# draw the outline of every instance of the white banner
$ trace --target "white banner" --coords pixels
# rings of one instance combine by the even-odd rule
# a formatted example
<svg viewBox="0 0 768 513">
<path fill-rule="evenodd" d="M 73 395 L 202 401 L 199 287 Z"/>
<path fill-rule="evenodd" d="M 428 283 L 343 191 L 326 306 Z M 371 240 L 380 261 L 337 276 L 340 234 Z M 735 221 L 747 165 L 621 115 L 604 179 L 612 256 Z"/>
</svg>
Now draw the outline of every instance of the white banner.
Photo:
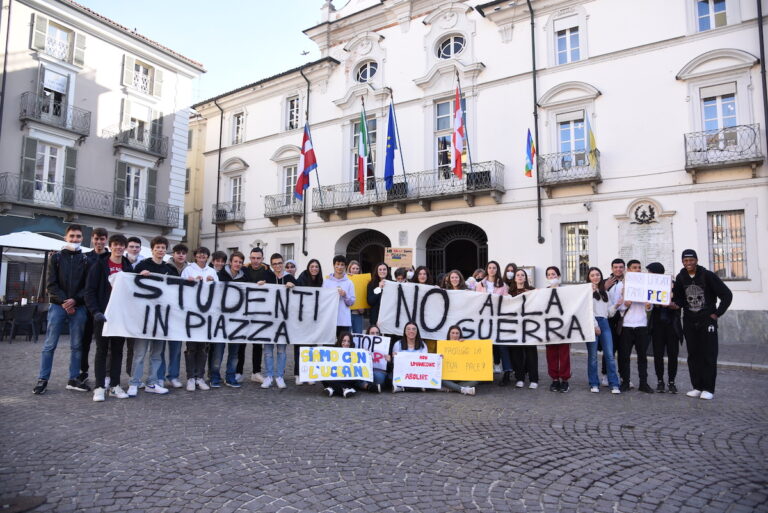
<svg viewBox="0 0 768 513">
<path fill-rule="evenodd" d="M 372 353 L 373 363 L 373 369 L 380 370 L 386 370 L 387 364 L 386 355 L 388 355 L 391 347 L 391 340 L 388 336 L 363 334 L 352 334 L 354 347 L 366 350 Z"/>
<path fill-rule="evenodd" d="M 373 381 L 371 354 L 367 351 L 360 349 L 333 347 L 302 347 L 300 351 L 299 368 L 299 377 L 302 382 L 317 381 L 351 380 L 360 381 Z"/>
<path fill-rule="evenodd" d="M 389 282 L 383 289 L 378 324 L 383 333 L 402 336 L 405 324 L 411 320 L 418 325 L 423 339 L 445 339 L 449 326 L 456 325 L 461 327 L 464 339 L 490 339 L 494 344 L 515 345 L 544 345 L 550 343 L 574 343 L 595 341 L 591 283 L 547 289 L 538 289 L 513 297 L 466 291 L 445 290 L 432 286 Z"/>
<path fill-rule="evenodd" d="M 671 294 L 672 278 L 668 275 L 650 273 L 626 272 L 624 282 L 624 300 L 662 305 L 669 305 L 671 300 Z"/>
<path fill-rule="evenodd" d="M 114 276 L 110 300 L 105 312 L 107 320 L 103 332 L 104 336 L 128 337 L 146 339 L 217 342 L 299 344 L 334 344 L 338 307 L 338 295 L 335 289 L 296 287 L 290 289 L 280 285 L 257 285 L 252 283 L 189 281 L 176 277 L 153 274 L 146 276 L 121 272 Z"/>
<path fill-rule="evenodd" d="M 425 388 L 440 389 L 442 381 L 442 355 L 438 354 L 407 352 L 400 351 L 394 358 L 393 382 L 393 386 L 404 387 Z"/>
</svg>

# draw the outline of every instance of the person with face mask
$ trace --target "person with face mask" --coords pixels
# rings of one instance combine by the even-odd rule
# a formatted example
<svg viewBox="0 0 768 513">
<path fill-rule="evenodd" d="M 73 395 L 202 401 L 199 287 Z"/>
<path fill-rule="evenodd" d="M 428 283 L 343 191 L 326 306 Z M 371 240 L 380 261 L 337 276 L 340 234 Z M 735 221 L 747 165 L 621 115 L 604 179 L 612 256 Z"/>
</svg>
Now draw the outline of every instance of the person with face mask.
<svg viewBox="0 0 768 513">
<path fill-rule="evenodd" d="M 553 380 L 550 386 L 550 391 L 555 392 L 567 393 L 570 387 L 568 381 L 571 376 L 570 349 L 570 344 L 546 344 L 546 354 L 548 373 Z M 546 269 L 545 273 L 547 281 L 547 288 L 557 288 L 560 283 L 561 272 L 557 266 L 551 266 Z"/>
<path fill-rule="evenodd" d="M 505 267 L 504 273 L 502 275 L 503 282 L 507 285 L 508 289 L 512 288 L 514 285 L 514 276 L 518 268 L 515 263 L 508 263 Z"/>
</svg>

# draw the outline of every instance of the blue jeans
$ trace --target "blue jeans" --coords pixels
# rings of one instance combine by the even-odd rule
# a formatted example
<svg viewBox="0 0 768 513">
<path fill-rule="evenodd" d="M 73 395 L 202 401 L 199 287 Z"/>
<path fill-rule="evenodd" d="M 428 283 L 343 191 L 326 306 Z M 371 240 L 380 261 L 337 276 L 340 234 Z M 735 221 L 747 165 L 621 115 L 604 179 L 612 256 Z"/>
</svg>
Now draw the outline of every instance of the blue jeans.
<svg viewBox="0 0 768 513">
<path fill-rule="evenodd" d="M 614 358 L 613 344 L 611 332 L 607 318 L 603 317 L 595 317 L 601 332 L 601 333 L 594 342 L 587 342 L 588 358 L 588 379 L 590 387 L 594 387 L 599 386 L 598 369 L 598 359 L 597 354 L 598 340 L 601 345 L 603 350 L 603 354 L 606 361 L 608 381 L 611 388 L 619 387 L 619 379 L 617 373 L 616 362 Z"/>
<path fill-rule="evenodd" d="M 241 344 L 235 343 L 228 343 L 227 346 L 226 376 L 226 381 L 231 384 L 236 382 L 236 371 L 238 359 L 239 352 L 239 348 Z"/>
<path fill-rule="evenodd" d="M 351 327 L 352 333 L 363 333 L 363 315 L 352 313 L 351 316 L 351 322 L 352 326 Z"/>
<path fill-rule="evenodd" d="M 286 344 L 263 344 L 264 352 L 264 356 L 266 371 L 266 376 L 274 378 L 279 377 L 283 378 L 286 364 Z M 276 347 L 277 353 L 277 367 L 275 370 L 275 359 L 273 351 Z"/>
<path fill-rule="evenodd" d="M 46 338 L 42 349 L 39 379 L 49 380 L 51 372 L 54 354 L 64 323 L 69 323 L 70 343 L 71 350 L 69 380 L 76 379 L 80 373 L 80 363 L 82 352 L 82 341 L 87 315 L 86 308 L 82 306 L 75 307 L 75 313 L 70 316 L 59 304 L 50 304 L 47 316 L 47 327 Z"/>
<path fill-rule="evenodd" d="M 371 383 L 374 384 L 382 385 L 385 383 L 387 376 L 387 372 L 384 370 L 373 369 L 373 378 L 372 382 L 363 381 L 361 380 L 356 382 L 356 386 L 363 389 L 367 387 L 367 385 Z"/>
<path fill-rule="evenodd" d="M 238 349 L 235 344 L 215 343 L 211 343 L 208 358 L 208 377 L 212 385 L 220 385 L 222 380 L 220 371 L 225 349 L 228 345 L 229 347 L 226 368 L 227 380 L 229 380 L 230 366 L 231 368 L 231 381 L 234 382 L 235 373 L 235 369 L 237 361 L 237 353 Z M 234 357 L 234 363 L 231 362 Z"/>
<path fill-rule="evenodd" d="M 179 379 L 180 371 L 180 361 L 182 342 L 180 341 L 167 341 L 168 353 L 168 362 L 167 363 L 164 349 L 161 356 L 161 364 L 158 370 L 157 379 L 162 384 L 164 379 L 170 380 L 175 379 Z"/>
<path fill-rule="evenodd" d="M 500 355 L 502 366 L 502 372 L 513 372 L 511 361 L 510 351 L 510 347 L 502 345 L 498 345 L 498 350 Z"/>
<path fill-rule="evenodd" d="M 162 380 L 158 378 L 163 354 L 165 347 L 165 341 L 159 340 L 155 340 L 135 339 L 134 346 L 134 355 L 132 367 L 132 375 L 129 384 L 133 386 L 140 386 L 144 372 L 144 359 L 148 350 L 150 353 L 150 371 L 148 375 L 146 384 L 149 385 L 163 384 Z"/>
</svg>

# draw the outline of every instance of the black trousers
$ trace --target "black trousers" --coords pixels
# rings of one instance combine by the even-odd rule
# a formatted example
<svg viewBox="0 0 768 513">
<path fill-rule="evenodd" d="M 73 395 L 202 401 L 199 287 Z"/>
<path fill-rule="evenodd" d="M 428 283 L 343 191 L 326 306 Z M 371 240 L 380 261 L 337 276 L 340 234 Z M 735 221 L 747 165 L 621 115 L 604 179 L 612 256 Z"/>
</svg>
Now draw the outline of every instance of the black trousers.
<svg viewBox="0 0 768 513">
<path fill-rule="evenodd" d="M 716 320 L 710 318 L 696 322 L 685 318 L 683 329 L 688 351 L 688 356 L 687 360 L 689 369 L 691 383 L 694 389 L 714 393 L 717 370 L 718 344 L 718 328 Z"/>
<path fill-rule="evenodd" d="M 88 311 L 82 339 L 81 348 L 82 352 L 81 353 L 80 370 L 81 374 L 87 375 L 89 370 L 89 356 L 91 343 L 94 333 L 94 319 L 90 311 Z"/>
<path fill-rule="evenodd" d="M 123 347 L 125 340 L 123 337 L 106 337 L 102 336 L 103 322 L 94 322 L 94 331 L 96 346 L 96 351 L 94 360 L 95 378 L 95 387 L 100 388 L 104 388 L 105 384 L 106 371 L 107 365 L 109 365 L 110 385 L 112 387 L 120 385 L 120 376 L 121 372 Z"/>
<path fill-rule="evenodd" d="M 209 344 L 206 342 L 186 342 L 185 358 L 186 370 L 188 379 L 203 379 L 205 376 L 205 368 L 207 360 L 208 348 Z"/>
<path fill-rule="evenodd" d="M 679 345 L 678 338 L 675 332 L 674 325 L 654 325 L 651 333 L 653 352 L 655 373 L 658 381 L 663 381 L 664 377 L 664 357 L 666 352 L 668 363 L 668 381 L 673 383 L 676 379 L 678 365 Z"/>
<path fill-rule="evenodd" d="M 246 347 L 250 345 L 252 348 L 252 373 L 260 373 L 262 369 L 261 365 L 263 348 L 262 344 L 239 344 L 238 351 L 238 358 L 236 368 L 236 374 L 243 374 L 245 358 Z"/>
<path fill-rule="evenodd" d="M 528 346 L 524 347 L 510 347 L 509 351 L 512 367 L 516 381 L 524 381 L 527 374 L 530 382 L 534 382 L 538 383 L 539 379 L 538 370 L 538 355 L 537 346 Z"/>
<path fill-rule="evenodd" d="M 131 376 L 133 358 L 134 354 L 134 339 L 129 337 L 126 341 L 126 375 Z"/>
<path fill-rule="evenodd" d="M 630 359 L 633 346 L 637 355 L 637 364 L 640 384 L 647 384 L 647 356 L 646 351 L 648 343 L 648 336 L 647 327 L 628 327 L 624 326 L 622 330 L 619 344 L 618 357 L 618 364 L 619 372 L 622 382 L 627 384 L 630 382 L 631 370 Z"/>
</svg>

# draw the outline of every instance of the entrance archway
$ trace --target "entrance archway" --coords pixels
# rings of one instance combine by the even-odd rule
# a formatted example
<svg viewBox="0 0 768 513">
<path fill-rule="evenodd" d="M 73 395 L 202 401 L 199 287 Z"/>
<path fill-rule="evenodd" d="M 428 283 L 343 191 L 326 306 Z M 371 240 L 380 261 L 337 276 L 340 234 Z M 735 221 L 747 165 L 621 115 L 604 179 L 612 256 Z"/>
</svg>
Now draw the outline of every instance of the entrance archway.
<svg viewBox="0 0 768 513">
<path fill-rule="evenodd" d="M 488 257 L 487 234 L 479 227 L 469 223 L 456 223 L 439 229 L 430 236 L 426 244 L 427 265 L 435 276 L 457 268 L 466 278 L 479 267 L 485 267 Z"/>
<path fill-rule="evenodd" d="M 381 232 L 374 230 L 366 230 L 356 236 L 348 243 L 346 251 L 346 256 L 348 260 L 356 260 L 360 262 L 362 269 L 362 273 L 373 272 L 374 266 L 384 261 L 384 251 L 386 247 L 391 247 L 391 243 L 389 238 Z"/>
</svg>

